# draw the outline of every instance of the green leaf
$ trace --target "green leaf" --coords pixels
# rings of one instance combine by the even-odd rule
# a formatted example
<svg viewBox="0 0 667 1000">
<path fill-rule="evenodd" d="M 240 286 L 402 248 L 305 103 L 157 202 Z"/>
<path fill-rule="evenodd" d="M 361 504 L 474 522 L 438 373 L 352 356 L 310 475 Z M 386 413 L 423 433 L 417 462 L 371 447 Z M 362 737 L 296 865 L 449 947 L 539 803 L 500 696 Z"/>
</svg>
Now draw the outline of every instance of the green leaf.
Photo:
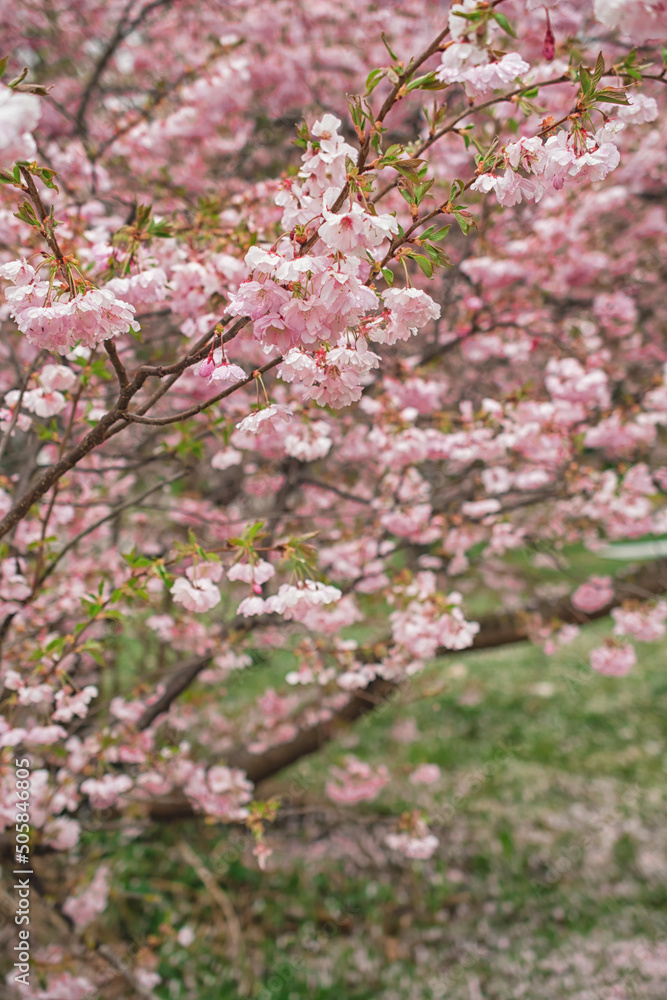
<svg viewBox="0 0 667 1000">
<path fill-rule="evenodd" d="M 95 640 L 90 640 L 83 644 L 81 648 L 91 655 L 100 667 L 105 667 L 106 665 L 101 652 L 99 643 Z"/>
<path fill-rule="evenodd" d="M 459 179 L 455 179 L 452 183 L 450 189 L 449 197 L 448 201 L 453 203 L 463 192 L 465 189 L 465 182 Z"/>
<path fill-rule="evenodd" d="M 440 241 L 446 237 L 451 228 L 451 225 L 447 225 L 431 235 L 430 238 L 434 243 Z"/>
<path fill-rule="evenodd" d="M 592 80 L 594 89 L 596 89 L 605 70 L 605 65 L 602 52 L 600 51 L 597 58 Z"/>
<path fill-rule="evenodd" d="M 414 192 L 415 196 L 415 203 L 419 205 L 428 191 L 434 183 L 434 179 L 431 179 L 416 187 Z"/>
<path fill-rule="evenodd" d="M 0 60 L 0 80 L 2 77 L 6 69 L 8 57 L 6 56 L 1 59 Z"/>
<path fill-rule="evenodd" d="M 539 92 L 539 87 L 534 87 L 531 89 L 523 92 L 520 96 L 527 99 L 532 99 L 538 96 Z"/>
<path fill-rule="evenodd" d="M 383 31 L 381 37 L 384 45 L 392 59 L 396 62 L 398 62 L 398 57 L 389 44 Z"/>
<path fill-rule="evenodd" d="M 626 95 L 624 90 L 616 88 L 605 88 L 602 90 L 598 91 L 593 94 L 593 98 L 596 102 L 617 104 L 618 105 L 629 105 L 630 103 Z"/>
<path fill-rule="evenodd" d="M 173 234 L 173 228 L 171 224 L 165 220 L 158 221 L 151 219 L 147 227 L 147 232 L 151 237 L 164 238 L 170 238 Z"/>
<path fill-rule="evenodd" d="M 393 272 L 388 268 L 384 267 L 381 269 L 384 279 L 389 286 L 393 286 L 394 279 Z"/>
<path fill-rule="evenodd" d="M 483 18 L 484 14 L 483 10 L 476 10 L 471 12 L 459 11 L 452 11 L 453 15 L 463 18 L 472 22 L 479 21 Z"/>
<path fill-rule="evenodd" d="M 381 68 L 371 70 L 366 80 L 366 94 L 370 95 L 377 85 L 378 85 L 385 74 L 385 70 Z"/>
<path fill-rule="evenodd" d="M 517 37 L 516 33 L 507 17 L 504 13 L 494 10 L 493 13 L 494 18 L 499 25 L 510 37 L 515 38 Z"/>
<path fill-rule="evenodd" d="M 414 259 L 426 277 L 431 278 L 433 275 L 433 265 L 428 257 L 418 254 L 411 254 L 410 256 Z"/>
<path fill-rule="evenodd" d="M 434 79 L 426 82 L 421 85 L 420 89 L 427 91 L 438 91 L 446 89 L 446 88 L 451 85 L 439 80 L 434 76 Z"/>
<path fill-rule="evenodd" d="M 447 267 L 451 265 L 451 261 L 448 254 L 440 248 L 427 244 L 425 244 L 424 249 L 430 260 L 438 267 Z"/>
<path fill-rule="evenodd" d="M 454 212 L 455 217 L 463 234 L 468 235 L 471 227 L 470 223 L 458 212 Z"/>
<path fill-rule="evenodd" d="M 590 97 L 594 89 L 591 76 L 585 68 L 581 65 L 579 73 L 580 82 L 582 87 L 583 93 L 586 98 Z"/>
<path fill-rule="evenodd" d="M 445 89 L 448 85 L 437 79 L 433 70 L 429 73 L 421 76 L 414 79 L 407 85 L 406 90 L 409 92 L 419 89 L 428 90 L 440 90 Z"/>
</svg>

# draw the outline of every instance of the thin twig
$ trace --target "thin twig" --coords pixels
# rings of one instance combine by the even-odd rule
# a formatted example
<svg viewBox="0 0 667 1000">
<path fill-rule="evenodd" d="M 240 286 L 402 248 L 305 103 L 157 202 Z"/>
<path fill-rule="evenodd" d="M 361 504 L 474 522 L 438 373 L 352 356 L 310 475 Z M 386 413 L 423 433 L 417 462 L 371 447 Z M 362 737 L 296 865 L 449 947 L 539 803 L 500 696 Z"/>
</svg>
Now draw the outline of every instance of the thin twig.
<svg viewBox="0 0 667 1000">
<path fill-rule="evenodd" d="M 14 408 L 11 420 L 8 428 L 5 432 L 0 443 L 0 460 L 1 462 L 12 434 L 16 426 L 19 417 L 22 401 L 31 376 L 40 363 L 46 353 L 42 349 L 28 366 L 21 385 L 18 398 Z"/>
<path fill-rule="evenodd" d="M 158 490 L 173 483 L 187 473 L 188 469 L 183 469 L 175 475 L 152 486 L 139 496 L 126 501 L 113 509 L 107 514 L 89 526 L 69 541 L 45 570 L 36 582 L 34 590 L 41 585 L 54 570 L 56 566 L 67 553 L 77 545 L 79 541 L 94 531 L 106 522 L 112 519 L 125 510 L 139 504 L 147 497 Z"/>
<path fill-rule="evenodd" d="M 180 841 L 178 848 L 185 862 L 193 868 L 212 897 L 218 905 L 224 916 L 226 923 L 229 948 L 229 956 L 232 961 L 242 960 L 244 951 L 242 935 L 240 924 L 228 894 L 221 887 L 212 872 L 207 869 L 199 857 L 190 845 L 184 841 Z"/>
</svg>

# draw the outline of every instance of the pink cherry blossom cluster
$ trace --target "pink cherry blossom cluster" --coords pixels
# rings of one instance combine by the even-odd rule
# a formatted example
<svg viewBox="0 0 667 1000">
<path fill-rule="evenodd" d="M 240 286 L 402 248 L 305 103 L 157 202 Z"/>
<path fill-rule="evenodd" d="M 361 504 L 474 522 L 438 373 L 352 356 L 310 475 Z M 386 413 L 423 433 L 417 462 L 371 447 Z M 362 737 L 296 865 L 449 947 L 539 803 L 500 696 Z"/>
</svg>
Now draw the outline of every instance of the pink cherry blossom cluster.
<svg viewBox="0 0 667 1000">
<path fill-rule="evenodd" d="M 404 608 L 391 613 L 390 617 L 393 639 L 419 661 L 432 658 L 439 647 L 461 650 L 471 646 L 480 627 L 479 623 L 466 620 L 461 607 L 462 597 L 458 592 L 451 592 L 443 601 L 437 591 L 435 575 L 430 571 L 422 571 L 417 574 L 414 582 L 402 588 L 402 596 L 406 603 Z"/>
<path fill-rule="evenodd" d="M 170 590 L 176 602 L 180 603 L 188 610 L 199 613 L 208 611 L 219 603 L 221 598 L 219 589 L 215 584 L 220 581 L 223 574 L 223 567 L 218 563 L 200 563 L 185 570 L 186 576 L 177 578 Z"/>
<path fill-rule="evenodd" d="M 10 306 L 11 314 L 20 330 L 31 344 L 66 355 L 79 341 L 83 347 L 91 348 L 106 340 L 129 331 L 134 321 L 135 307 L 117 298 L 110 289 L 95 289 L 66 298 L 54 298 L 55 286 L 44 280 L 37 280 L 35 269 L 24 260 L 0 266 L 0 276 L 12 281 L 15 285 L 4 292 Z"/>
<path fill-rule="evenodd" d="M 654 642 L 663 638 L 666 632 L 665 619 L 667 619 L 667 602 L 659 601 L 653 605 L 646 605 L 636 608 L 614 608 L 611 613 L 614 623 L 614 636 L 632 636 L 640 642 Z"/>
<path fill-rule="evenodd" d="M 22 407 L 39 417 L 46 418 L 57 415 L 65 409 L 67 402 L 64 391 L 70 392 L 77 382 L 77 376 L 71 369 L 63 365 L 47 364 L 37 376 L 40 384 L 36 388 L 27 390 L 22 394 L 17 390 L 10 390 L 5 396 L 5 403 L 12 408 L 20 402 Z M 24 423 L 23 429 L 28 429 Z"/>
<path fill-rule="evenodd" d="M 544 140 L 538 137 L 524 137 L 506 145 L 503 156 L 505 169 L 501 175 L 494 172 L 483 173 L 473 182 L 472 189 L 483 193 L 494 192 L 500 204 L 510 206 L 520 203 L 523 198 L 539 202 L 549 186 L 558 192 L 567 181 L 575 180 L 579 183 L 601 181 L 620 164 L 620 154 L 614 139 L 623 126 L 623 122 L 613 122 L 604 126 L 592 135 L 562 130 Z"/>
<path fill-rule="evenodd" d="M 247 780 L 243 771 L 215 764 L 207 770 L 203 767 L 194 767 L 183 787 L 186 794 L 199 811 L 227 822 L 243 819 L 248 815 L 245 805 L 252 799 L 252 784 Z"/>
<path fill-rule="evenodd" d="M 575 590 L 571 597 L 572 603 L 577 609 L 587 613 L 593 613 L 612 603 L 614 596 L 614 592 L 611 577 L 592 575 L 587 582 Z"/>
<path fill-rule="evenodd" d="M 603 675 L 618 677 L 625 676 L 636 665 L 637 659 L 634 647 L 628 643 L 623 644 L 611 641 L 592 650 L 590 656 L 590 663 L 593 670 Z"/>
<path fill-rule="evenodd" d="M 497 57 L 497 50 L 491 51 L 491 43 L 496 41 L 493 35 L 494 21 L 487 25 L 482 35 L 479 24 L 460 15 L 476 11 L 477 0 L 463 0 L 462 4 L 453 2 L 449 14 L 450 41 L 445 46 L 440 65 L 436 72 L 437 78 L 445 84 L 463 83 L 469 97 L 483 97 L 495 90 L 505 87 L 530 71 L 530 65 L 515 51 Z"/>
<path fill-rule="evenodd" d="M 302 620 L 312 609 L 339 601 L 342 595 L 339 588 L 306 578 L 303 582 L 296 584 L 282 584 L 276 594 L 265 599 L 259 596 L 252 596 L 243 600 L 237 609 L 238 613 L 246 617 L 268 613 L 276 613 L 281 615 L 287 620 Z"/>
</svg>

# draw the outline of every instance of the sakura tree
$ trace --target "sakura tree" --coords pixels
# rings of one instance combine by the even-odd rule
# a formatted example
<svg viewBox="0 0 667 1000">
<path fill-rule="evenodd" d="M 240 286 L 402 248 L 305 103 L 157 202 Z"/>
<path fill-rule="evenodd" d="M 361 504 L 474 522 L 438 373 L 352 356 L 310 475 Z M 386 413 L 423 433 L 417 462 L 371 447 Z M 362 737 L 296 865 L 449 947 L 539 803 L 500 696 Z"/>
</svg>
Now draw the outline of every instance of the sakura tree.
<svg viewBox="0 0 667 1000">
<path fill-rule="evenodd" d="M 6 57 L 0 90 L 1 466 L 2 820 L 13 846 L 18 761 L 29 760 L 29 854 L 73 851 L 90 818 L 201 816 L 220 823 L 247 825 L 259 867 L 270 863 L 270 823 L 280 803 L 263 801 L 256 784 L 307 754 L 392 693 L 437 654 L 529 639 L 554 652 L 592 618 L 613 612 L 615 637 L 590 655 L 592 670 L 621 677 L 636 663 L 636 645 L 665 635 L 664 563 L 655 560 L 632 577 L 593 576 L 573 593 L 534 594 L 517 552 L 566 569 L 568 547 L 665 534 L 667 386 L 664 295 L 664 64 L 659 45 L 667 27 L 667 5 L 657 0 L 468 0 L 450 5 L 362 0 L 194 4 L 191 0 L 58 1 L 2 6 L 0 26 Z M 278 647 L 290 649 L 294 662 L 280 690 L 267 687 L 236 720 L 226 713 L 225 693 Z M 327 795 L 342 805 L 373 799 L 392 777 L 353 757 L 329 777 Z M 104 911 L 111 875 L 105 867 L 64 901 L 63 912 L 78 929 Z M 390 837 L 389 847 L 410 857 L 429 857 L 439 844 L 426 815 L 416 813 Z M 22 995 L 83 997 L 98 988 L 72 958 L 72 971 L 21 987 Z M 494 614 L 477 620 L 465 603 L 482 590 L 498 602 Z M 125 971 L 129 987 L 142 996 L 158 986 L 155 976 Z"/>
</svg>

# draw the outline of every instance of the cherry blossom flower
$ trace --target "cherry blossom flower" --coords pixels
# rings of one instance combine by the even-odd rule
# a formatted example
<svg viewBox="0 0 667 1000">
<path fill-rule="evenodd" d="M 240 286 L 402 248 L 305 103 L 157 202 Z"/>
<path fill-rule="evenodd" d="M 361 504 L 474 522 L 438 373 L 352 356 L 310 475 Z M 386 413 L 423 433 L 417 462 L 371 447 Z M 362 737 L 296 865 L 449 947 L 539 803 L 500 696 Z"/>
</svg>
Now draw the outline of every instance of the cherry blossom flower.
<svg viewBox="0 0 667 1000">
<path fill-rule="evenodd" d="M 439 780 L 441 773 L 438 765 L 425 763 L 419 765 L 411 775 L 409 779 L 412 784 L 423 784 L 430 785 L 435 783 Z"/>
<path fill-rule="evenodd" d="M 636 656 L 634 648 L 631 644 L 608 644 L 591 650 L 590 661 L 592 669 L 601 674 L 608 676 L 625 676 L 636 664 Z"/>
<path fill-rule="evenodd" d="M 268 314 L 276 314 L 290 302 L 290 295 L 288 291 L 272 280 L 259 281 L 255 280 L 247 280 L 242 283 L 237 291 L 231 298 L 228 308 L 229 315 L 248 316 L 255 321 Z M 272 278 L 280 265 L 277 262 L 269 273 Z"/>
<path fill-rule="evenodd" d="M 663 0 L 594 0 L 594 16 L 608 28 L 618 28 L 635 42 L 642 42 L 652 38 L 659 39 L 664 37 L 667 30 L 667 11 Z"/>
<path fill-rule="evenodd" d="M 106 909 L 107 900 L 110 887 L 110 867 L 104 864 L 99 866 L 92 881 L 84 891 L 75 896 L 70 896 L 63 905 L 63 912 L 72 919 L 77 926 L 82 927 L 88 924 Z"/>
<path fill-rule="evenodd" d="M 605 409 L 610 406 L 610 394 L 607 375 L 602 369 L 585 370 L 575 358 L 568 357 L 560 359 L 550 359 L 546 366 L 545 385 L 553 399 L 563 399 L 573 403 L 579 402 Z"/>
<path fill-rule="evenodd" d="M 542 172 L 545 178 L 550 181 L 557 190 L 561 189 L 567 178 L 578 178 L 578 180 L 598 181 L 604 179 L 608 173 L 616 168 L 620 161 L 620 153 L 615 143 L 611 141 L 608 134 L 601 130 L 594 136 L 586 139 L 583 152 L 577 152 L 574 146 L 575 134 L 561 131 L 545 140 L 546 159 Z M 617 124 L 622 128 L 622 123 Z"/>
<path fill-rule="evenodd" d="M 356 349 L 340 346 L 333 348 L 321 357 L 317 379 L 317 384 L 308 386 L 304 394 L 305 398 L 314 400 L 322 405 L 327 404 L 336 408 L 347 406 L 360 399 L 370 371 L 379 366 L 380 360 L 379 356 L 368 350 L 365 341 L 359 340 Z"/>
<path fill-rule="evenodd" d="M 305 462 L 311 462 L 324 457 L 329 453 L 333 443 L 330 433 L 329 425 L 325 422 L 316 420 L 308 423 L 301 423 L 296 428 L 292 427 L 290 433 L 286 434 L 284 440 L 285 451 L 293 457 Z"/>
<path fill-rule="evenodd" d="M 167 294 L 167 277 L 165 271 L 160 267 L 152 267 L 138 273 L 125 277 L 116 277 L 105 283 L 104 288 L 112 292 L 115 297 L 131 305 L 138 310 L 145 310 L 164 300 Z"/>
<path fill-rule="evenodd" d="M 466 620 L 460 607 L 457 606 L 461 599 L 460 594 L 452 593 L 446 598 L 451 610 L 443 614 L 439 611 L 435 602 L 427 596 L 411 601 L 403 611 L 392 612 L 390 619 L 394 639 L 420 660 L 428 659 L 434 656 L 439 646 L 451 649 L 462 649 L 471 646 L 480 627 L 479 623 Z"/>
<path fill-rule="evenodd" d="M 275 575 L 275 569 L 270 563 L 264 560 L 260 560 L 255 563 L 246 563 L 238 562 L 231 566 L 227 572 L 227 576 L 230 581 L 242 580 L 247 583 L 263 584 Z"/>
<path fill-rule="evenodd" d="M 400 853 L 408 858 L 426 860 L 432 857 L 439 844 L 439 840 L 429 830 L 423 818 L 417 812 L 403 817 L 401 824 L 405 832 L 391 833 L 385 837 L 385 842 L 391 849 Z"/>
<path fill-rule="evenodd" d="M 12 426 L 13 412 L 15 405 L 10 409 L 4 407 L 0 407 L 0 431 L 7 434 Z M 14 425 L 14 429 L 18 428 L 21 431 L 26 431 L 30 429 L 32 425 L 32 419 L 25 414 L 19 413 L 18 417 Z M 12 390 L 6 395 L 10 395 L 17 390 Z M 20 393 L 14 397 L 18 400 Z"/>
<path fill-rule="evenodd" d="M 216 469 L 221 470 L 240 464 L 242 460 L 242 453 L 231 447 L 216 453 L 211 460 L 211 466 Z"/>
<path fill-rule="evenodd" d="M 21 561 L 15 558 L 6 558 L 0 565 L 0 597 L 6 601 L 14 600 L 19 601 L 26 599 L 31 594 L 32 589 L 22 571 L 23 567 Z"/>
<path fill-rule="evenodd" d="M 5 397 L 5 401 L 12 408 L 16 407 L 21 397 L 21 404 L 24 408 L 40 417 L 49 417 L 62 412 L 66 405 L 65 397 L 60 392 L 47 392 L 41 387 L 23 392 L 22 398 L 19 390 L 11 390 Z"/>
<path fill-rule="evenodd" d="M 439 319 L 441 308 L 427 293 L 415 288 L 392 289 L 386 291 L 383 295 L 385 307 L 389 312 L 385 327 L 370 327 L 369 332 L 371 339 L 380 343 L 393 344 L 400 340 L 407 340 L 431 320 Z"/>
<path fill-rule="evenodd" d="M 23 732 L 22 737 L 26 744 L 37 746 L 46 746 L 57 742 L 67 736 L 67 732 L 61 725 L 49 725 L 43 726 L 37 725 L 33 725 Z"/>
<path fill-rule="evenodd" d="M 398 232 L 398 220 L 392 215 L 371 215 L 356 202 L 346 211 L 339 214 L 331 212 L 327 206 L 327 202 L 333 203 L 338 192 L 331 188 L 325 195 L 323 213 L 325 221 L 318 230 L 318 234 L 330 249 L 357 256 L 363 256 L 366 251 L 372 251 Z"/>
<path fill-rule="evenodd" d="M 35 282 L 36 276 L 36 270 L 23 257 L 19 260 L 15 260 L 0 266 L 0 277 L 4 278 L 12 282 L 15 286 L 31 285 Z"/>
<path fill-rule="evenodd" d="M 296 380 L 307 386 L 312 385 L 318 377 L 319 370 L 316 360 L 311 356 L 298 348 L 292 348 L 286 354 L 278 370 L 278 375 L 284 382 L 291 382 Z"/>
<path fill-rule="evenodd" d="M 88 685 L 73 695 L 64 690 L 57 692 L 55 698 L 57 709 L 51 716 L 52 720 L 58 722 L 70 722 L 74 717 L 85 718 L 88 713 L 88 705 L 98 694 L 98 688 L 94 685 Z"/>
<path fill-rule="evenodd" d="M 200 577 L 193 580 L 181 577 L 176 579 L 170 591 L 175 601 L 182 604 L 187 610 L 199 613 L 203 613 L 210 610 L 220 602 L 221 597 L 220 591 L 211 578 Z"/>
<path fill-rule="evenodd" d="M 0 167 L 7 168 L 17 160 L 32 160 L 36 154 L 36 146 L 31 133 L 38 124 L 41 112 L 39 99 L 31 94 L 19 92 L 0 83 Z"/>
<path fill-rule="evenodd" d="M 385 764 L 374 768 L 350 755 L 346 760 L 344 769 L 334 767 L 330 768 L 331 778 L 326 782 L 325 790 L 328 797 L 337 804 L 344 805 L 352 804 L 362 801 L 373 801 L 389 781 L 389 773 Z"/>
<path fill-rule="evenodd" d="M 53 976 L 48 976 L 46 989 L 28 994 L 31 1000 L 89 1000 L 90 996 L 98 992 L 97 987 L 92 980 L 84 976 L 75 976 L 68 972 L 63 972 Z"/>
<path fill-rule="evenodd" d="M 501 466 L 495 466 L 482 470 L 481 477 L 485 489 L 488 493 L 499 494 L 507 492 L 511 487 L 513 478 L 509 470 Z"/>
<path fill-rule="evenodd" d="M 511 83 L 527 73 L 530 69 L 530 65 L 515 51 L 502 56 L 498 61 L 477 65 L 472 65 L 460 74 L 460 79 L 465 83 L 467 92 L 477 97 L 482 97 Z"/>
<path fill-rule="evenodd" d="M 189 948 L 195 939 L 195 932 L 189 925 L 185 925 L 180 928 L 177 934 L 177 940 L 180 945 L 185 948 Z"/>
<path fill-rule="evenodd" d="M 81 791 L 88 795 L 92 807 L 96 809 L 103 809 L 116 805 L 120 797 L 134 785 L 132 780 L 127 774 L 106 774 L 100 780 L 91 778 L 85 780 L 81 785 Z"/>
<path fill-rule="evenodd" d="M 293 415 L 290 409 L 282 405 L 272 404 L 249 415 L 236 425 L 237 430 L 253 434 L 257 434 L 262 430 L 265 423 L 271 424 L 280 421 L 289 421 Z"/>
<path fill-rule="evenodd" d="M 342 592 L 336 587 L 308 579 L 297 585 L 282 584 L 276 594 L 266 599 L 264 609 L 268 613 L 277 613 L 288 619 L 300 620 L 301 616 L 308 613 L 313 607 L 330 604 L 340 600 Z"/>
<path fill-rule="evenodd" d="M 249 814 L 245 806 L 251 799 L 253 786 L 242 770 L 229 768 L 223 765 L 214 765 L 207 770 L 201 766 L 195 767 L 184 786 L 184 791 L 198 810 L 226 822 L 243 819 Z"/>
<path fill-rule="evenodd" d="M 245 371 L 238 365 L 226 362 L 215 368 L 209 377 L 209 381 L 238 382 L 247 378 Z"/>
<path fill-rule="evenodd" d="M 616 608 L 612 610 L 611 615 L 615 622 L 613 632 L 617 636 L 629 635 L 642 642 L 653 642 L 663 638 L 666 633 L 665 619 L 667 618 L 667 602 L 660 601 L 652 606 L 648 605 L 638 608 Z"/>
<path fill-rule="evenodd" d="M 572 594 L 571 600 L 574 607 L 588 614 L 594 613 L 607 605 L 613 600 L 614 594 L 611 578 L 607 576 L 597 576 L 593 575 Z"/>
<path fill-rule="evenodd" d="M 47 392 L 60 391 L 70 391 L 76 383 L 77 379 L 76 374 L 69 368 L 63 365 L 47 364 L 39 373 L 39 379 L 42 385 Z"/>
<path fill-rule="evenodd" d="M 66 816 L 57 816 L 47 822 L 43 828 L 43 832 L 44 842 L 48 845 L 59 851 L 66 851 L 76 846 L 79 841 L 81 830 L 81 826 L 79 822 Z"/>
<path fill-rule="evenodd" d="M 386 844 L 393 850 L 398 852 L 411 859 L 426 860 L 432 857 L 439 844 L 439 840 L 435 835 L 427 833 L 420 837 L 404 833 L 398 834 L 388 834 L 385 839 Z"/>
<path fill-rule="evenodd" d="M 629 103 L 627 106 L 622 105 L 617 108 L 616 113 L 617 117 L 623 122 L 633 124 L 638 124 L 647 123 L 655 121 L 658 116 L 658 105 L 655 98 L 647 96 L 640 92 L 636 91 L 627 95 Z"/>
<path fill-rule="evenodd" d="M 252 854 L 258 859 L 258 863 L 260 870 L 265 871 L 269 857 L 273 854 L 273 850 L 263 842 L 259 842 L 253 849 Z"/>
</svg>

